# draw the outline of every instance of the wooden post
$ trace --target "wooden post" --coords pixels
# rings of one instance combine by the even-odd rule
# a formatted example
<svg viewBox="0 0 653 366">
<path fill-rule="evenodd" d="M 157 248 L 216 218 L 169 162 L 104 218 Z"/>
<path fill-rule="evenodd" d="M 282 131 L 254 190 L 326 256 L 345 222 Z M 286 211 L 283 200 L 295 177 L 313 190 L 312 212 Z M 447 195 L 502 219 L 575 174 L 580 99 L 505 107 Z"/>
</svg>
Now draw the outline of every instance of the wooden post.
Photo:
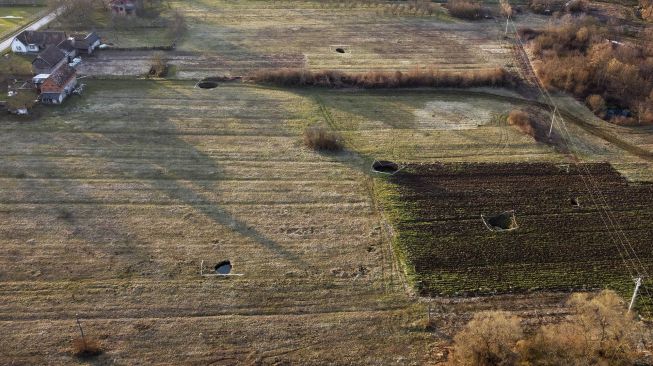
<svg viewBox="0 0 653 366">
<path fill-rule="evenodd" d="M 76 321 L 81 334 L 82 341 L 85 342 L 85 338 L 82 326 L 81 325 L 78 315 L 77 313 L 76 315 Z"/>
</svg>

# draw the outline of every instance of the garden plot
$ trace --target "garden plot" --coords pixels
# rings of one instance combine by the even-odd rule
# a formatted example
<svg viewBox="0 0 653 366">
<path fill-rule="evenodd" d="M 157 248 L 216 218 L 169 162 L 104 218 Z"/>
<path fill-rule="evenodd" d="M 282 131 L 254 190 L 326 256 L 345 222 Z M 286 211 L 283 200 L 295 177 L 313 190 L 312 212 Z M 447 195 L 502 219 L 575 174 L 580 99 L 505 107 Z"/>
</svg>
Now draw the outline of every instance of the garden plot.
<svg viewBox="0 0 653 366">
<path fill-rule="evenodd" d="M 650 184 L 630 184 L 608 164 L 561 165 L 537 163 L 511 164 L 411 164 L 387 181 L 379 183 L 379 194 L 386 203 L 386 210 L 397 231 L 396 248 L 404 260 L 405 269 L 421 293 L 426 295 L 455 294 L 488 294 L 543 290 L 601 289 L 607 286 L 627 293 L 632 288 L 632 272 L 646 273 L 653 268 L 651 245 L 653 213 L 650 209 L 653 197 Z M 617 226 L 628 239 L 628 245 L 621 234 L 612 234 Z M 606 206 L 611 214 L 609 220 L 605 212 Z"/>
</svg>

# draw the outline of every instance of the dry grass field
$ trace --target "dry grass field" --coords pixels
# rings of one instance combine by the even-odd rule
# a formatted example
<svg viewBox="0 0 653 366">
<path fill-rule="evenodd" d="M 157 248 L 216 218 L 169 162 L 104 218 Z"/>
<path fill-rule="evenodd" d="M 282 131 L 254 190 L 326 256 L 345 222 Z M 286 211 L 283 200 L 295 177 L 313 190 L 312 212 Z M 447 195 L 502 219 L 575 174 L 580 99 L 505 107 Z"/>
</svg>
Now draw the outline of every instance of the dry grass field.
<svg viewBox="0 0 653 366">
<path fill-rule="evenodd" d="M 277 353 L 291 359 L 387 363 L 400 356 L 412 358 L 423 356 L 429 334 L 402 331 L 403 323 L 414 320 L 413 307 L 403 293 L 401 277 L 396 274 L 369 188 L 371 180 L 358 170 L 301 148 L 295 127 L 311 118 L 311 111 L 296 94 L 234 85 L 208 91 L 194 88 L 193 82 L 92 82 L 85 97 L 57 110 L 49 109 L 39 121 L 3 123 L 0 210 L 2 216 L 1 283 L 0 318 L 2 359 L 29 364 L 44 360 L 56 364 L 70 362 L 70 341 L 75 334 L 74 314 L 84 319 L 88 333 L 101 337 L 107 351 L 104 357 L 126 364 L 138 362 L 180 362 L 189 358 L 201 363 L 274 357 Z M 228 278 L 200 277 L 201 260 L 208 270 L 224 259 L 232 261 L 233 273 L 244 274 Z M 381 333 L 397 347 L 391 352 L 375 340 Z"/>
<path fill-rule="evenodd" d="M 181 12 L 187 20 L 189 31 L 176 42 L 176 50 L 167 54 L 172 64 L 177 65 L 177 78 L 199 78 L 222 75 L 240 76 L 263 68 L 304 67 L 315 69 L 335 69 L 353 72 L 375 70 L 407 70 L 417 67 L 459 71 L 474 69 L 491 69 L 513 64 L 511 50 L 502 39 L 501 25 L 493 20 L 476 23 L 468 23 L 450 20 L 442 15 L 395 14 L 384 11 L 385 6 L 347 3 L 308 1 L 243 1 L 210 0 L 173 2 L 173 8 Z M 91 58 L 80 72 L 97 75 L 116 73 L 118 67 L 125 74 L 144 74 L 147 70 L 149 57 L 141 51 L 123 51 L 109 56 L 99 54 L 97 61 Z M 168 44 L 173 41 L 157 41 L 165 31 L 160 29 L 154 37 L 148 36 L 152 29 L 134 32 L 115 34 L 114 29 L 98 30 L 108 41 L 124 47 Z M 344 53 L 336 52 L 340 47 Z"/>
<path fill-rule="evenodd" d="M 0 262 L 0 322 L 2 358 L 19 364 L 72 362 L 71 341 L 76 336 L 75 315 L 79 314 L 88 334 L 98 337 L 106 350 L 99 360 L 124 364 L 194 362 L 198 364 L 280 360 L 313 363 L 414 363 L 431 357 L 451 335 L 425 332 L 410 325 L 425 317 L 425 306 L 412 300 L 389 246 L 389 235 L 373 198 L 370 159 L 378 156 L 410 161 L 441 158 L 457 160 L 519 160 L 530 154 L 537 160 L 564 161 L 568 157 L 522 136 L 493 116 L 512 109 L 512 105 L 456 93 L 454 102 L 446 92 L 417 92 L 392 96 L 388 93 L 274 89 L 231 83 L 208 90 L 196 88 L 191 81 L 89 81 L 84 97 L 73 97 L 66 106 L 39 110 L 40 117 L 30 121 L 6 121 L 1 125 L 0 196 Z M 538 321 L 559 313 L 560 295 L 543 295 L 529 306 L 523 297 L 466 302 L 456 319 L 442 319 L 442 328 L 452 331 L 477 307 L 495 306 L 515 309 Z M 323 156 L 302 146 L 301 133 L 307 125 L 333 125 L 346 136 L 347 152 Z M 203 260 L 207 272 L 221 260 L 230 260 L 237 275 L 229 278 L 200 277 L 200 265 Z M 457 129 L 450 126 L 465 107 L 476 110 Z M 447 104 L 449 120 L 433 117 L 429 109 Z M 350 102 L 355 96 L 365 108 L 359 109 Z M 412 113 L 413 118 L 400 118 L 402 113 Z M 482 154 L 481 144 L 492 147 Z M 453 306 L 443 300 L 442 309 Z M 456 157 L 454 148 L 465 153 Z"/>
<path fill-rule="evenodd" d="M 417 66 L 455 71 L 504 67 L 515 71 L 513 50 L 502 40 L 502 25 L 493 19 L 470 23 L 454 20 L 439 12 L 432 14 L 393 13 L 364 2 L 190 0 L 171 2 L 186 18 L 189 30 L 165 56 L 175 70 L 167 81 L 130 77 L 148 72 L 152 50 L 101 50 L 80 65 L 85 91 L 56 107 L 38 107 L 28 119 L 0 115 L 0 335 L 0 364 L 318 364 L 405 365 L 441 362 L 454 334 L 477 310 L 502 309 L 521 315 L 529 326 L 548 323 L 565 316 L 565 293 L 545 292 L 485 297 L 420 298 L 404 274 L 391 244 L 395 232 L 377 199 L 381 178 L 369 169 L 376 158 L 405 163 L 609 162 L 630 181 L 653 181 L 649 131 L 605 125 L 571 98 L 559 97 L 567 111 L 569 137 L 556 128 L 552 141 L 538 141 L 506 123 L 506 117 L 517 108 L 532 113 L 539 129 L 549 129 L 550 112 L 511 90 L 483 88 L 465 89 L 342 90 L 310 88 L 286 89 L 243 82 L 222 82 L 214 89 L 197 88 L 197 80 L 210 76 L 243 75 L 259 69 L 287 67 L 352 71 L 408 70 Z M 119 47 L 157 46 L 175 41 L 158 28 L 118 31 L 105 28 L 107 39 Z M 343 152 L 319 153 L 304 146 L 302 137 L 307 127 L 322 127 L 343 137 Z M 104 352 L 95 360 L 83 360 L 73 357 L 73 340 L 79 336 L 75 318 L 79 318 L 87 336 L 99 341 Z M 215 265 L 227 259 L 232 265 L 231 277 L 201 276 L 213 273 Z M 428 301 L 435 329 L 424 328 Z"/>
</svg>

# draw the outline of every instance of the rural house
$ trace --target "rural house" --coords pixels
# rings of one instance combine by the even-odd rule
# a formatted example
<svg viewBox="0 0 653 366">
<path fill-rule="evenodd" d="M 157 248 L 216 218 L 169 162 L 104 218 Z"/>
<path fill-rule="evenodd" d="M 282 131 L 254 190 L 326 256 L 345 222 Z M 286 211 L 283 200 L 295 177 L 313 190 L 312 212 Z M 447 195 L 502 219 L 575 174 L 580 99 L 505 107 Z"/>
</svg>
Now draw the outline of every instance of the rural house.
<svg viewBox="0 0 653 366">
<path fill-rule="evenodd" d="M 23 31 L 13 39 L 11 46 L 13 53 L 37 53 L 52 45 L 57 45 L 66 39 L 66 34 L 62 31 Z"/>
<path fill-rule="evenodd" d="M 63 51 L 56 46 L 49 46 L 35 58 L 32 62 L 32 69 L 35 74 L 48 74 L 63 64 L 68 62 L 68 59 Z"/>
<path fill-rule="evenodd" d="M 126 16 L 135 15 L 136 8 L 136 4 L 131 0 L 110 0 L 109 5 L 112 13 L 116 15 Z"/>
<path fill-rule="evenodd" d="M 100 37 L 95 32 L 91 32 L 86 35 L 77 34 L 70 37 L 69 40 L 74 48 L 78 51 L 78 54 L 92 54 L 93 52 L 101 43 Z"/>
<path fill-rule="evenodd" d="M 41 102 L 44 104 L 60 104 L 72 93 L 76 86 L 77 82 L 76 73 L 75 69 L 70 67 L 66 64 L 63 64 L 52 73 L 40 86 L 41 98 Z"/>
</svg>

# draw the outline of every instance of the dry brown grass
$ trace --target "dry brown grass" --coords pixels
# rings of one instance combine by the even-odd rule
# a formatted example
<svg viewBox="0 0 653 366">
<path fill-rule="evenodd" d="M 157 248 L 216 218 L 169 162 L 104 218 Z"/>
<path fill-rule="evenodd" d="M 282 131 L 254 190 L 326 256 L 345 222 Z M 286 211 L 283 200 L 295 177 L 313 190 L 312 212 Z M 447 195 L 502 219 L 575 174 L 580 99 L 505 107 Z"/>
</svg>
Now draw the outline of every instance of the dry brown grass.
<svg viewBox="0 0 653 366">
<path fill-rule="evenodd" d="M 452 16 L 459 18 L 472 20 L 481 18 L 482 14 L 482 7 L 481 3 L 475 1 L 465 0 L 449 0 L 447 4 L 447 8 Z"/>
<path fill-rule="evenodd" d="M 517 361 L 518 355 L 516 351 L 516 344 L 523 336 L 519 318 L 506 312 L 498 311 L 485 311 L 477 313 L 462 331 L 455 336 L 455 349 L 449 361 L 450 365 L 512 365 Z"/>
<path fill-rule="evenodd" d="M 407 72 L 372 72 L 351 74 L 338 71 L 311 71 L 304 69 L 292 69 L 262 70 L 255 73 L 248 78 L 249 81 L 275 84 L 289 87 L 302 86 L 312 86 L 336 88 L 350 87 L 371 88 L 398 88 L 421 87 L 466 87 L 489 86 L 507 86 L 513 84 L 513 77 L 509 72 L 502 68 L 487 70 L 470 71 L 457 73 L 432 70 L 423 70 L 418 68 Z"/>
<path fill-rule="evenodd" d="M 162 77 L 166 76 L 168 67 L 167 62 L 164 57 L 162 53 L 158 52 L 152 56 L 150 69 L 149 72 L 149 76 L 158 77 Z"/>
<path fill-rule="evenodd" d="M 309 148 L 320 151 L 338 151 L 342 150 L 342 137 L 336 133 L 320 127 L 310 127 L 305 130 L 303 135 L 304 143 Z"/>
<path fill-rule="evenodd" d="M 541 33 L 533 35 L 532 49 L 539 59 L 535 64 L 535 68 L 543 84 L 549 89 L 560 89 L 571 93 L 578 98 L 585 99 L 591 109 L 600 117 L 607 118 L 615 123 L 632 125 L 653 123 L 653 59 L 653 34 L 642 32 L 639 43 L 613 43 L 607 40 L 616 36 L 609 33 L 608 29 L 591 17 L 567 19 L 555 26 L 551 26 Z M 603 103 L 594 95 L 601 96 Z M 522 34 L 527 35 L 525 29 Z"/>
<path fill-rule="evenodd" d="M 449 361 L 453 365 L 481 366 L 496 365 L 633 365 L 638 355 L 637 345 L 646 337 L 643 325 L 635 320 L 632 313 L 627 312 L 622 299 L 614 291 L 605 290 L 593 296 L 586 294 L 573 294 L 567 303 L 573 315 L 561 323 L 540 327 L 534 334 L 524 337 L 520 323 L 520 319 L 507 313 L 494 311 L 478 313 L 456 337 L 454 351 Z"/>
<path fill-rule="evenodd" d="M 94 357 L 99 355 L 103 352 L 99 341 L 95 339 L 83 338 L 80 337 L 73 340 L 73 353 L 76 357 L 83 358 L 87 358 Z"/>
<path fill-rule="evenodd" d="M 509 113 L 508 119 L 508 123 L 518 129 L 525 134 L 534 137 L 535 135 L 535 128 L 534 130 L 532 119 L 528 113 L 524 111 L 520 110 L 514 110 Z"/>
</svg>

